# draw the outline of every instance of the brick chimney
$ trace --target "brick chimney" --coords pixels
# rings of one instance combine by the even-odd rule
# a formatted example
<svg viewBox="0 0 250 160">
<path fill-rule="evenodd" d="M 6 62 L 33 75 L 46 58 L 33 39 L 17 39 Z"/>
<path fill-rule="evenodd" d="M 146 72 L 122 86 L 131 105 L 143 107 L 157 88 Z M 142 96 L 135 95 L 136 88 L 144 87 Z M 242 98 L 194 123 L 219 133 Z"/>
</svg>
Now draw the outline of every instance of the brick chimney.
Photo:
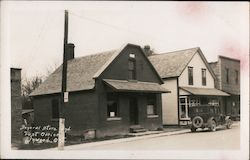
<svg viewBox="0 0 250 160">
<path fill-rule="evenodd" d="M 74 49 L 75 45 L 73 43 L 70 43 L 66 44 L 66 59 L 69 60 L 74 59 Z"/>
<path fill-rule="evenodd" d="M 146 56 L 148 57 L 148 56 L 152 55 L 152 51 L 150 50 L 150 46 L 149 45 L 145 45 L 143 49 Z"/>
</svg>

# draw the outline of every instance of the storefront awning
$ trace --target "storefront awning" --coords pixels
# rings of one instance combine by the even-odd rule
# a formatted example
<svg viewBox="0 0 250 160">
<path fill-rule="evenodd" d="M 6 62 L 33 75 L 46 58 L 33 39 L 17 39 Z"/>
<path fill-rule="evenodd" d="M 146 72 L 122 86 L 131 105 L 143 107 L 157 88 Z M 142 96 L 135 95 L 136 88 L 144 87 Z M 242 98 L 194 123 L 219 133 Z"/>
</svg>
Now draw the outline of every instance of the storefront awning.
<svg viewBox="0 0 250 160">
<path fill-rule="evenodd" d="M 111 88 L 116 91 L 133 92 L 143 92 L 160 93 L 170 93 L 170 91 L 166 89 L 159 84 L 158 83 L 146 82 L 136 81 L 118 80 L 104 79 L 103 81 Z"/>
<path fill-rule="evenodd" d="M 181 87 L 179 88 L 187 92 L 188 92 L 193 95 L 197 95 L 210 96 L 230 96 L 229 94 L 220 90 L 213 88 L 203 88 L 187 87 Z"/>
</svg>

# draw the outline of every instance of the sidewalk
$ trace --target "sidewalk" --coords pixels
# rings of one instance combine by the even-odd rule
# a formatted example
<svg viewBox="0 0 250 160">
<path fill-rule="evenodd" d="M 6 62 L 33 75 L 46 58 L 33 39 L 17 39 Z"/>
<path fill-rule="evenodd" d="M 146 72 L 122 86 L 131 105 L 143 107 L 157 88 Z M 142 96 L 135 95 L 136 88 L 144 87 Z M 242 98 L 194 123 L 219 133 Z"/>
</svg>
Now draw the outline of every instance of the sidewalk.
<svg viewBox="0 0 250 160">
<path fill-rule="evenodd" d="M 140 133 L 133 134 L 134 137 L 122 138 L 118 139 L 114 139 L 101 141 L 93 142 L 78 144 L 67 146 L 64 147 L 64 150 L 81 150 L 86 149 L 92 147 L 104 145 L 120 143 L 135 141 L 140 140 L 152 138 L 168 136 L 182 134 L 189 133 L 191 132 L 190 129 L 186 128 L 172 127 L 167 127 L 162 131 L 151 131 Z M 233 126 L 239 126 L 240 124 L 240 122 L 234 121 Z M 51 149 L 46 149 L 49 150 L 57 150 L 57 148 L 49 148 Z M 217 129 L 219 130 L 224 127 L 222 126 Z"/>
<path fill-rule="evenodd" d="M 67 146 L 64 147 L 64 150 L 76 150 L 82 148 L 92 147 L 95 146 L 111 144 L 118 143 L 134 141 L 139 140 L 151 138 L 166 136 L 176 135 L 178 134 L 182 134 L 190 132 L 190 129 L 176 128 L 166 128 L 162 131 L 149 131 L 147 132 L 134 134 L 135 137 L 124 138 L 111 140 L 108 140 L 96 142 L 85 143 L 73 145 Z M 57 148 L 51 148 L 49 149 L 45 149 L 48 150 L 57 150 Z"/>
</svg>

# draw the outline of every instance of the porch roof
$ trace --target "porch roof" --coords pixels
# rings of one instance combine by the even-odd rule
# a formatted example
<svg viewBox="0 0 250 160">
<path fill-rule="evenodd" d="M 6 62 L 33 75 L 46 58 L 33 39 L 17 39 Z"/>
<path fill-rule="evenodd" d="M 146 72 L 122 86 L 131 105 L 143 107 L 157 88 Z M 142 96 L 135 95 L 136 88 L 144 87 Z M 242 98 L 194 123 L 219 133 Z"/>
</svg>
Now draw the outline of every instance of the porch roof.
<svg viewBox="0 0 250 160">
<path fill-rule="evenodd" d="M 185 91 L 186 91 L 193 95 L 200 95 L 215 96 L 230 96 L 229 94 L 220 90 L 213 88 L 203 88 L 187 87 L 179 87 L 182 89 Z"/>
<path fill-rule="evenodd" d="M 23 114 L 34 112 L 34 109 L 23 109 L 22 111 L 22 115 Z"/>
<path fill-rule="evenodd" d="M 133 80 L 130 81 L 126 80 L 119 80 L 107 79 L 103 79 L 104 82 L 111 88 L 116 91 L 135 92 L 143 92 L 160 93 L 169 93 L 171 92 L 160 85 L 161 84 L 149 82 L 144 82 Z"/>
</svg>

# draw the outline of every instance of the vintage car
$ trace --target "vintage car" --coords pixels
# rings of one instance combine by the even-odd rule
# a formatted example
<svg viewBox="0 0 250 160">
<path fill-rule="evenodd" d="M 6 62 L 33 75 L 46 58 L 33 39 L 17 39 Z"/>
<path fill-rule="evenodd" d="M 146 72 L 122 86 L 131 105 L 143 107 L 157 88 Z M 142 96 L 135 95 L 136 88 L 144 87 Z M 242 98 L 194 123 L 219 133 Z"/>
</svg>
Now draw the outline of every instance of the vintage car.
<svg viewBox="0 0 250 160">
<path fill-rule="evenodd" d="M 192 132 L 193 132 L 197 131 L 195 130 L 199 128 L 205 129 L 203 128 L 208 128 L 212 131 L 216 131 L 216 127 L 220 125 L 225 125 L 228 129 L 231 128 L 232 124 L 232 121 L 230 116 L 227 116 L 222 113 L 219 106 L 207 105 L 199 105 L 201 106 L 197 106 L 191 107 L 189 109 L 189 117 L 191 118 L 191 122 L 192 122 L 190 126 Z"/>
</svg>

